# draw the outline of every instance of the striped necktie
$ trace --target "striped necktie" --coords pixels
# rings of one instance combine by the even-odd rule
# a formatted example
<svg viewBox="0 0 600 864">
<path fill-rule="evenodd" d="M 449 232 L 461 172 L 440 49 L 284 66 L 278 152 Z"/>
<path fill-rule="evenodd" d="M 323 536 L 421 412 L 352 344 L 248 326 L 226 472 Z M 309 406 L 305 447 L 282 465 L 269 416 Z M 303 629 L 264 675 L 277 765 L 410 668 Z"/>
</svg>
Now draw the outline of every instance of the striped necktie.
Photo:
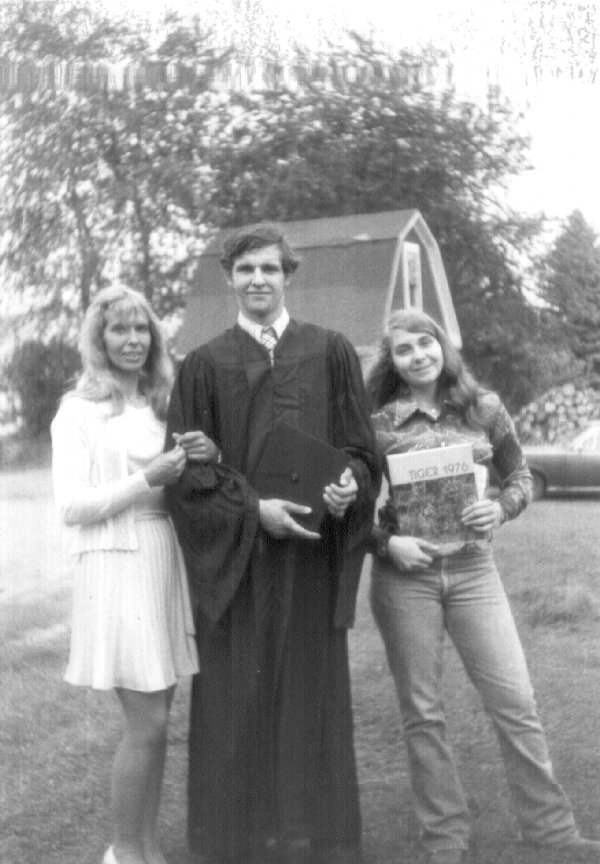
<svg viewBox="0 0 600 864">
<path fill-rule="evenodd" d="M 269 325 L 262 328 L 260 338 L 261 343 L 267 348 L 272 365 L 273 359 L 274 349 L 277 342 L 277 334 L 275 328 Z"/>
</svg>

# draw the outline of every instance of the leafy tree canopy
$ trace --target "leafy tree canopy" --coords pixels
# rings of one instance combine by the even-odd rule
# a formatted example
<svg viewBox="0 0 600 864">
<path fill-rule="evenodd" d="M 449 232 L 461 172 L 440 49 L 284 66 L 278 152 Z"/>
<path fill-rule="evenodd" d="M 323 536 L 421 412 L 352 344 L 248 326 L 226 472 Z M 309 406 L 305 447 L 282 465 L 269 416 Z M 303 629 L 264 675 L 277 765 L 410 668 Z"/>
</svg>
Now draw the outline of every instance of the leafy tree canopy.
<svg viewBox="0 0 600 864">
<path fill-rule="evenodd" d="M 600 246 L 598 236 L 579 210 L 575 210 L 567 218 L 550 251 L 543 261 L 542 293 L 565 331 L 568 343 L 574 355 L 584 361 L 589 374 L 600 379 Z"/>
<path fill-rule="evenodd" d="M 177 307 L 205 231 L 202 208 L 204 188 L 211 175 L 202 159 L 202 135 L 214 95 L 166 88 L 162 86 L 146 86 L 136 91 L 50 88 L 28 94 L 17 93 L 3 104 L 2 124 L 5 132 L 0 149 L 3 179 L 0 205 L 1 259 L 9 284 L 22 295 L 35 294 L 41 323 L 66 309 L 77 318 L 95 290 L 113 280 L 123 280 L 143 291 L 160 312 Z M 184 25 L 172 15 L 158 45 L 151 45 L 150 33 L 133 32 L 126 22 L 109 22 L 87 5 L 66 8 L 56 0 L 14 5 L 6 15 L 3 47 L 13 55 L 37 59 L 106 59 L 123 57 L 140 62 L 185 60 L 209 70 L 223 60 L 209 44 L 209 35 L 193 21 Z"/>
<path fill-rule="evenodd" d="M 500 391 L 512 408 L 526 400 L 543 370 L 549 350 L 543 323 L 523 298 L 521 262 L 540 223 L 502 208 L 502 186 L 527 166 L 528 139 L 518 132 L 518 120 L 498 92 L 491 92 L 485 109 L 457 99 L 452 90 L 424 84 L 412 72 L 436 62 L 437 52 L 387 54 L 356 34 L 346 47 L 318 55 L 298 50 L 297 67 L 323 67 L 322 80 L 261 93 L 223 92 L 176 89 L 146 83 L 133 91 L 52 89 L 12 98 L 3 105 L 0 161 L 3 177 L 0 201 L 0 262 L 9 283 L 24 296 L 34 297 L 41 324 L 60 313 L 77 319 L 95 290 L 110 281 L 121 280 L 141 289 L 163 314 L 180 306 L 205 234 L 213 226 L 230 226 L 263 219 L 287 220 L 406 208 L 419 208 L 439 242 L 465 341 L 465 354 L 479 377 Z M 210 70 L 224 58 L 213 49 L 214 37 L 197 21 L 168 17 L 159 40 L 125 22 L 109 22 L 88 5 L 69 7 L 56 0 L 6 6 L 2 46 L 18 57 L 71 59 L 125 57 L 143 62 L 185 60 Z M 360 71 L 354 77 L 345 75 L 347 66 Z M 252 16 L 260 4 L 247 2 Z"/>
</svg>

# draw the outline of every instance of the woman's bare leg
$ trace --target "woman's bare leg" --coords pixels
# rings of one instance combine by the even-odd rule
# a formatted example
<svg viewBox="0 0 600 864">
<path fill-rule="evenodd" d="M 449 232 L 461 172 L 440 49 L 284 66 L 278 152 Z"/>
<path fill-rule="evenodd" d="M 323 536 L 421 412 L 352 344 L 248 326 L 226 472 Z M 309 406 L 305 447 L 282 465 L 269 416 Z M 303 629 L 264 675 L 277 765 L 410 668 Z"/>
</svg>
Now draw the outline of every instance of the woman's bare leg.
<svg viewBox="0 0 600 864">
<path fill-rule="evenodd" d="M 146 800 L 147 804 L 143 822 L 142 835 L 142 843 L 146 864 L 168 864 L 159 846 L 157 828 L 167 745 L 166 735 L 164 745 L 154 764 L 148 787 Z M 168 715 L 172 702 L 175 688 L 173 687 L 166 691 L 167 700 L 166 709 Z"/>
<path fill-rule="evenodd" d="M 124 736 L 119 746 L 114 760 L 111 792 L 114 823 L 114 852 L 119 864 L 151 864 L 145 855 L 143 840 L 150 809 L 156 819 L 166 748 L 167 717 L 172 695 L 172 689 L 148 693 L 119 688 L 116 692 L 124 711 L 126 727 Z M 159 858 L 156 864 L 162 864 Z"/>
</svg>

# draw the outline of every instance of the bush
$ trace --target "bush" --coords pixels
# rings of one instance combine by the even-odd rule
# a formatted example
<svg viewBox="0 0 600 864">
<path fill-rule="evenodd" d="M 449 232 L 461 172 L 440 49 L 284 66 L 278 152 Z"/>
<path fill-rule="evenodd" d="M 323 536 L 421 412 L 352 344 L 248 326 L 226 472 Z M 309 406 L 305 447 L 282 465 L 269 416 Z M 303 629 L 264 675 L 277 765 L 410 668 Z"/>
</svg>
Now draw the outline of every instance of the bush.
<svg viewBox="0 0 600 864">
<path fill-rule="evenodd" d="M 73 347 L 58 339 L 52 339 L 47 343 L 31 340 L 24 342 L 16 348 L 6 370 L 6 377 L 9 384 L 19 397 L 21 420 L 26 433 L 34 437 L 48 434 L 51 422 L 56 410 L 60 399 L 79 369 L 79 354 Z"/>
</svg>

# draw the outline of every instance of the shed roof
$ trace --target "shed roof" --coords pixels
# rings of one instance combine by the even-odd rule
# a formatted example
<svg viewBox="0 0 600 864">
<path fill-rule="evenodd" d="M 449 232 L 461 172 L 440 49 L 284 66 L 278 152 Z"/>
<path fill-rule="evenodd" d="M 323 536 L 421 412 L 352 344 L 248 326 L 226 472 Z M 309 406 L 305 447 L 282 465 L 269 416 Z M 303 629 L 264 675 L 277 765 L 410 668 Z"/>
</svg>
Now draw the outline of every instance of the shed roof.
<svg viewBox="0 0 600 864">
<path fill-rule="evenodd" d="M 285 234 L 292 247 L 297 250 L 308 248 L 331 247 L 360 242 L 394 239 L 405 232 L 419 211 L 411 209 L 364 214 L 356 214 L 345 216 L 293 221 L 281 223 L 285 228 Z M 206 247 L 203 256 L 220 255 L 223 241 L 234 229 L 221 230 Z"/>
<path fill-rule="evenodd" d="M 460 346 L 460 333 L 440 253 L 436 242 L 418 209 L 408 209 L 383 212 L 278 223 L 302 262 L 286 295 L 286 305 L 292 315 L 345 333 L 356 346 L 374 344 L 379 340 L 383 324 L 392 307 L 402 305 L 401 292 L 398 287 L 402 265 L 402 245 L 404 241 L 418 242 L 424 251 L 423 292 L 423 307 L 441 322 L 454 343 Z M 220 263 L 223 241 L 232 228 L 220 231 L 208 244 L 200 259 L 188 297 L 183 325 L 177 339 L 177 352 L 182 355 L 233 324 L 237 315 L 237 305 L 232 291 L 228 290 Z"/>
</svg>

